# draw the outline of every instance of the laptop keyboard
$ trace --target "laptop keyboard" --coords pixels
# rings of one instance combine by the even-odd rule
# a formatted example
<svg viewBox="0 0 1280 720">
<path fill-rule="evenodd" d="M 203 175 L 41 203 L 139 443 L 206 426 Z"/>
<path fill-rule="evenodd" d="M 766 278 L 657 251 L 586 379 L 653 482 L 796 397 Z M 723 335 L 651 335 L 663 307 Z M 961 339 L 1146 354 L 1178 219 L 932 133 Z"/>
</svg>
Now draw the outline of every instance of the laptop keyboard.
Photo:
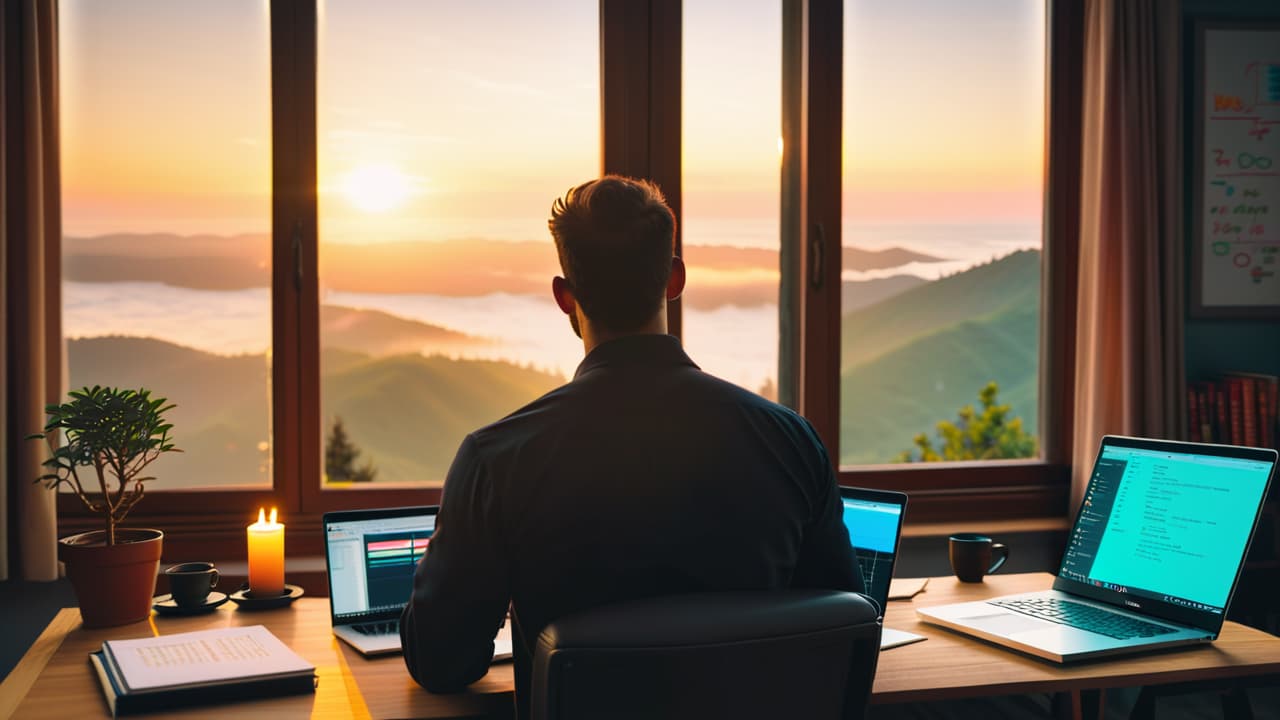
<svg viewBox="0 0 1280 720">
<path fill-rule="evenodd" d="M 1097 633 L 1118 639 L 1145 638 L 1175 632 L 1174 629 L 1143 621 L 1085 604 L 1053 598 L 1031 598 L 994 601 L 991 604 L 1053 622 Z"/>
<path fill-rule="evenodd" d="M 358 624 L 353 624 L 351 627 L 356 631 L 362 634 L 372 636 L 395 634 L 399 635 L 399 619 L 389 621 Z"/>
</svg>

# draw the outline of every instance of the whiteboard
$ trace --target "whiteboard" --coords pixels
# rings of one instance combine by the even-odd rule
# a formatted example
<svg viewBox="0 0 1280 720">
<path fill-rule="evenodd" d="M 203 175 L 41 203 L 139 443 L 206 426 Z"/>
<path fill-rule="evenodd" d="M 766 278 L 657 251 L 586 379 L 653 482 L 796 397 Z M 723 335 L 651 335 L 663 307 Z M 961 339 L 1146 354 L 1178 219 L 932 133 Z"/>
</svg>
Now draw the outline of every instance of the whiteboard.
<svg viewBox="0 0 1280 720">
<path fill-rule="evenodd" d="M 1280 23 L 1205 24 L 1197 28 L 1196 130 L 1195 217 L 1193 256 L 1193 311 L 1196 315 L 1219 317 L 1280 317 Z"/>
</svg>

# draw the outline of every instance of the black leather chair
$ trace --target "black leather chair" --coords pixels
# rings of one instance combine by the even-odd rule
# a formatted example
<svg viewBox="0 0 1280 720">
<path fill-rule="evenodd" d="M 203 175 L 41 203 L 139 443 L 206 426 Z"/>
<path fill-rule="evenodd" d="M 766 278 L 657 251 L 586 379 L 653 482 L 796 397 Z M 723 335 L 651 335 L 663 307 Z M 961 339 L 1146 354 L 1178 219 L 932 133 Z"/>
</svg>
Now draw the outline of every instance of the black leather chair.
<svg viewBox="0 0 1280 720">
<path fill-rule="evenodd" d="M 531 713 L 534 720 L 600 720 L 616 718 L 708 719 L 801 718 L 808 720 L 863 718 L 876 667 L 881 629 L 876 608 L 865 598 L 854 593 L 814 590 L 790 590 L 675 595 L 596 608 L 560 619 L 543 630 L 536 646 L 532 672 Z"/>
</svg>

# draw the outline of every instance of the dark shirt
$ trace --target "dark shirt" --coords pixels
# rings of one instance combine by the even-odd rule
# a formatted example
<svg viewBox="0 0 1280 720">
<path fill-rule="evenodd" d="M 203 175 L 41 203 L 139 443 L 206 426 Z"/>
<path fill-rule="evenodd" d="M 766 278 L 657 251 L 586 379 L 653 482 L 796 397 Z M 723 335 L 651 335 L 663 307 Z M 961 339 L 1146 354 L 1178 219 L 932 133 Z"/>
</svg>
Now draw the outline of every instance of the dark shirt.
<svg viewBox="0 0 1280 720">
<path fill-rule="evenodd" d="M 541 630 L 555 619 L 578 610 L 629 599 L 681 592 L 809 587 L 862 591 L 862 582 L 843 521 L 834 470 L 812 426 L 795 412 L 699 370 L 670 335 L 635 335 L 600 344 L 582 361 L 573 380 L 498 422 L 472 433 L 463 441 L 447 476 L 435 534 L 414 578 L 414 591 L 401 623 L 405 662 L 413 678 L 432 692 L 457 691 L 485 674 L 491 661 L 493 639 L 511 603 L 515 634 L 516 701 L 520 717 L 527 716 L 531 651 Z"/>
</svg>

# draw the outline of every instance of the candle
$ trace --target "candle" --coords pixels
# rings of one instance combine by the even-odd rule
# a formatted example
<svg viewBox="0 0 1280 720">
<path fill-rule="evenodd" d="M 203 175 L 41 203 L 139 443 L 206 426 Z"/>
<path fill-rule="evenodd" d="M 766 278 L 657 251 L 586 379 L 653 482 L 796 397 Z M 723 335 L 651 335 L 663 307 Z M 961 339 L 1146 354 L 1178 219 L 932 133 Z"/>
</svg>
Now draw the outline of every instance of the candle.
<svg viewBox="0 0 1280 720">
<path fill-rule="evenodd" d="M 250 595 L 265 597 L 278 596 L 284 593 L 284 525 L 277 522 L 277 509 L 272 507 L 269 522 L 266 517 L 264 508 L 260 508 L 258 521 L 247 527 L 249 590 Z"/>
</svg>

